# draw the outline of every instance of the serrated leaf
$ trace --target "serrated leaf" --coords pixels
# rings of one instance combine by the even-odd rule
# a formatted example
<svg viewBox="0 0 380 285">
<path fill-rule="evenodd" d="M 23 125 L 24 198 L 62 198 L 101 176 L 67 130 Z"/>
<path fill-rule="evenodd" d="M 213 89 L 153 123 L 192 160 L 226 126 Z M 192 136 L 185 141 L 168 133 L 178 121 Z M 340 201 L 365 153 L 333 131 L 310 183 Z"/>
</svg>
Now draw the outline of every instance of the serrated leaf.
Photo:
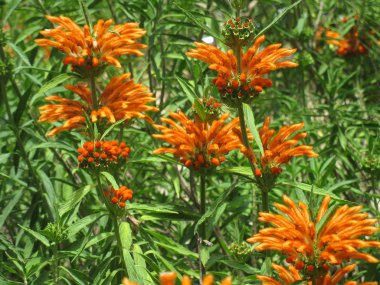
<svg viewBox="0 0 380 285">
<path fill-rule="evenodd" d="M 280 20 L 283 16 L 287 14 L 290 10 L 296 6 L 301 3 L 302 0 L 299 0 L 296 2 L 284 9 L 282 11 L 273 21 L 259 32 L 256 36 L 257 37 L 264 33 Z"/>
<path fill-rule="evenodd" d="M 100 172 L 111 184 L 114 189 L 118 189 L 120 188 L 113 175 L 108 172 L 102 171 L 104 172 Z"/>
<path fill-rule="evenodd" d="M 198 254 L 195 253 L 191 251 L 179 244 L 174 242 L 175 241 L 171 241 L 172 244 L 167 243 L 163 243 L 156 241 L 155 240 L 155 244 L 168 250 L 178 254 L 196 259 L 198 258 Z"/>
<path fill-rule="evenodd" d="M 66 202 L 62 204 L 58 211 L 59 215 L 61 216 L 65 214 L 67 212 L 73 209 L 78 204 L 82 201 L 83 197 L 95 186 L 88 185 L 76 191 L 74 191 L 70 198 Z"/>
<path fill-rule="evenodd" d="M 200 28 L 205 31 L 210 35 L 222 42 L 224 42 L 224 40 L 223 39 L 219 37 L 219 35 L 215 33 L 208 27 L 202 23 L 202 20 L 196 17 L 189 11 L 185 9 L 176 3 L 175 4 L 190 20 L 196 25 Z"/>
<path fill-rule="evenodd" d="M 30 234 L 45 245 L 46 247 L 50 247 L 50 243 L 48 239 L 39 233 L 31 229 L 30 229 L 18 224 L 18 226 Z"/>
<path fill-rule="evenodd" d="M 218 198 L 206 212 L 199 220 L 195 226 L 194 230 L 194 234 L 196 234 L 197 231 L 199 226 L 203 223 L 210 217 L 214 214 L 217 209 L 225 200 L 226 199 L 233 189 L 233 187 L 231 187 L 221 195 Z"/>
<path fill-rule="evenodd" d="M 194 102 L 197 96 L 196 95 L 194 91 L 194 86 L 193 86 L 188 82 L 190 81 L 185 81 L 185 80 L 177 76 L 176 77 L 176 78 L 181 88 L 185 94 L 192 103 Z"/>
<path fill-rule="evenodd" d="M 60 84 L 64 82 L 70 78 L 74 76 L 66 73 L 64 73 L 55 77 L 43 85 L 36 94 L 35 96 L 44 93 Z"/>
<path fill-rule="evenodd" d="M 254 115 L 251 108 L 248 104 L 244 103 L 243 104 L 243 111 L 244 111 L 248 126 L 248 127 L 254 138 L 254 140 L 256 144 L 259 148 L 262 157 L 263 155 L 264 157 L 264 151 L 260 136 L 258 131 L 257 130 L 255 122 Z"/>
</svg>

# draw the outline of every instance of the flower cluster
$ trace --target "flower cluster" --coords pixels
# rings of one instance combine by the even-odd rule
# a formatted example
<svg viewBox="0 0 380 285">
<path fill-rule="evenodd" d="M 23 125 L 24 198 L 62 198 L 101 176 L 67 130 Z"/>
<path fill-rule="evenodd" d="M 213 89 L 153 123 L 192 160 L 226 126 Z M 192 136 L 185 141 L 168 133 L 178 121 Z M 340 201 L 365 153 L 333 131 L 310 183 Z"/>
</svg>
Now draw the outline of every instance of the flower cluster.
<svg viewBox="0 0 380 285">
<path fill-rule="evenodd" d="M 57 28 L 40 31 L 43 36 L 53 38 L 51 39 L 39 39 L 35 40 L 37 44 L 43 47 L 54 47 L 67 54 L 63 61 L 64 64 L 72 64 L 73 70 L 83 75 L 87 74 L 89 69 L 98 69 L 108 64 L 112 64 L 121 69 L 121 64 L 116 58 L 122 55 L 132 54 L 138 56 L 144 55 L 139 49 L 146 48 L 146 45 L 135 42 L 137 39 L 145 35 L 146 31 L 139 28 L 137 23 L 128 23 L 111 27 L 113 21 L 110 19 L 106 21 L 100 19 L 91 32 L 90 27 L 86 24 L 82 30 L 74 21 L 67 17 L 63 17 L 45 16 L 49 21 L 59 26 Z"/>
<path fill-rule="evenodd" d="M 174 154 L 186 167 L 194 169 L 214 167 L 226 160 L 225 155 L 234 149 L 240 149 L 242 145 L 232 129 L 237 127 L 240 119 L 236 118 L 228 123 L 225 122 L 229 116 L 228 112 L 224 114 L 218 119 L 211 122 L 202 122 L 198 120 L 191 120 L 185 114 L 181 113 L 170 113 L 171 117 L 179 122 L 179 124 L 173 120 L 168 118 L 161 118 L 161 121 L 169 125 L 169 127 L 158 125 L 153 126 L 163 134 L 154 134 L 153 137 L 167 142 L 173 146 L 168 148 L 159 148 L 154 151 L 155 154 L 170 153 Z"/>
<path fill-rule="evenodd" d="M 247 157 L 257 166 L 255 175 L 258 177 L 268 174 L 274 174 L 276 175 L 282 172 L 280 165 L 288 163 L 292 157 L 301 156 L 317 157 L 319 155 L 313 151 L 311 146 L 302 145 L 298 146 L 295 146 L 299 141 L 307 136 L 307 132 L 299 133 L 290 138 L 289 137 L 304 127 L 303 123 L 296 124 L 288 126 L 284 126 L 277 132 L 273 129 L 269 129 L 270 117 L 267 117 L 264 122 L 263 126 L 259 131 L 260 139 L 263 146 L 264 154 L 257 159 L 253 151 L 243 147 L 242 151 L 246 157 Z M 233 130 L 237 134 L 241 141 L 243 141 L 241 130 L 237 129 Z"/>
<path fill-rule="evenodd" d="M 211 122 L 219 118 L 221 111 L 222 104 L 218 102 L 218 101 L 211 97 L 207 100 L 206 98 L 200 99 L 198 99 L 198 105 L 202 106 L 202 108 L 201 112 L 203 112 L 204 118 L 200 118 L 202 117 L 198 114 L 197 105 L 193 103 L 193 110 L 192 110 L 196 119 L 202 121 L 207 122 Z"/>
<path fill-rule="evenodd" d="M 288 269 L 282 266 L 276 264 L 272 264 L 272 268 L 274 269 L 278 276 L 278 280 L 272 277 L 267 276 L 263 275 L 257 275 L 257 279 L 261 281 L 263 285 L 290 285 L 295 283 L 295 282 L 303 280 L 303 279 L 299 271 L 293 266 L 289 266 Z M 332 275 L 329 273 L 316 279 L 316 285 L 337 285 L 344 278 L 346 274 L 351 272 L 356 268 L 356 264 L 352 264 L 339 269 Z M 362 283 L 354 281 L 348 281 L 343 284 L 346 285 L 377 285 L 377 282 L 366 282 Z M 310 280 L 307 284 L 311 284 Z"/>
<path fill-rule="evenodd" d="M 114 123 L 119 120 L 125 119 L 127 121 L 133 118 L 141 118 L 146 120 L 152 122 L 151 118 L 144 113 L 151 111 L 158 111 L 158 108 L 146 104 L 155 100 L 151 93 L 147 92 L 147 88 L 140 84 L 134 83 L 133 79 L 130 79 L 130 72 L 122 75 L 113 77 L 97 100 L 97 102 L 93 102 L 92 93 L 85 83 L 80 83 L 76 85 L 65 85 L 65 88 L 79 96 L 82 100 L 75 100 L 57 96 L 49 96 L 44 99 L 51 102 L 57 102 L 54 104 L 48 104 L 40 107 L 41 115 L 38 122 L 46 122 L 65 121 L 63 125 L 55 128 L 48 133 L 49 137 L 63 131 L 75 129 L 83 129 L 86 125 L 86 114 L 91 117 L 92 122 L 97 122 L 98 118 L 105 118 L 110 123 Z"/>
<path fill-rule="evenodd" d="M 177 277 L 177 274 L 173 272 L 165 272 L 160 274 L 160 284 L 163 285 L 174 285 Z M 209 274 L 204 277 L 201 284 L 206 285 L 213 285 L 214 283 L 214 279 L 213 275 Z M 192 284 L 191 280 L 188 276 L 184 275 L 181 281 L 181 285 L 190 285 Z M 232 283 L 232 277 L 226 277 L 221 283 L 221 285 L 231 285 Z M 125 285 L 137 285 L 136 283 L 132 282 L 126 278 L 124 278 L 122 284 Z"/>
<path fill-rule="evenodd" d="M 273 44 L 258 52 L 261 45 L 265 40 L 265 36 L 263 35 L 256 39 L 255 43 L 243 54 L 240 63 L 235 51 L 229 50 L 225 53 L 214 46 L 203 43 L 196 42 L 197 49 L 191 49 L 186 55 L 203 61 L 209 64 L 209 69 L 217 71 L 218 75 L 212 82 L 217 86 L 222 98 L 223 103 L 233 107 L 239 106 L 242 102 L 249 102 L 254 98 L 258 96 L 259 92 L 263 91 L 263 88 L 272 86 L 272 80 L 262 77 L 274 70 L 282 68 L 296 67 L 299 64 L 286 60 L 280 60 L 295 53 L 296 49 L 280 48 L 282 44 Z"/>
<path fill-rule="evenodd" d="M 108 166 L 112 164 L 116 164 L 120 162 L 126 161 L 128 156 L 130 152 L 130 148 L 123 142 L 119 143 L 119 142 L 115 140 L 113 141 L 105 141 L 89 142 L 85 142 L 81 148 L 78 148 L 78 158 L 79 166 L 83 168 L 99 166 Z"/>
<path fill-rule="evenodd" d="M 125 208 L 126 204 L 125 202 L 132 199 L 133 195 L 133 191 L 125 186 L 121 186 L 120 188 L 116 190 L 112 187 L 104 192 L 105 196 L 109 198 L 112 204 L 114 204 L 121 208 Z"/>
<path fill-rule="evenodd" d="M 307 205 L 299 201 L 299 207 L 288 197 L 284 195 L 283 199 L 286 205 L 275 203 L 275 207 L 283 214 L 260 213 L 260 221 L 271 224 L 275 227 L 264 228 L 257 234 L 247 240 L 249 243 L 261 243 L 254 248 L 259 251 L 264 250 L 276 250 L 288 255 L 287 262 L 295 265 L 295 268 L 309 278 L 315 274 L 321 278 L 327 276 L 331 266 L 342 264 L 343 260 L 360 259 L 374 263 L 379 261 L 369 253 L 358 252 L 358 249 L 373 247 L 380 248 L 380 242 L 360 239 L 360 237 L 373 235 L 378 229 L 373 226 L 377 221 L 369 218 L 367 213 L 360 213 L 361 206 L 350 207 L 345 205 L 337 209 L 335 213 L 330 216 L 325 217 L 330 200 L 329 196 L 325 197 L 317 214 L 315 224 L 312 220 Z M 317 231 L 316 223 L 320 222 L 323 217 L 329 221 Z"/>
<path fill-rule="evenodd" d="M 239 46 L 243 46 L 249 44 L 253 37 L 255 28 L 252 19 L 247 18 L 243 18 L 237 17 L 239 18 L 231 18 L 225 21 L 222 31 L 222 34 L 224 37 L 227 45 L 231 47 Z"/>
</svg>

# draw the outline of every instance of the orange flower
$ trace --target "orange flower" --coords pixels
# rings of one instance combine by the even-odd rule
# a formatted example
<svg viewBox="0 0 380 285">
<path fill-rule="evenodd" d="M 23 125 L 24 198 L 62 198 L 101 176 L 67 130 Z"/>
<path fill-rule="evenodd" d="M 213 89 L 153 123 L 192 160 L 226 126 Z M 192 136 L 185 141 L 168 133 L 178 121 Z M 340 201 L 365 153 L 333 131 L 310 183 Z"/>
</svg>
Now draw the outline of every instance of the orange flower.
<svg viewBox="0 0 380 285">
<path fill-rule="evenodd" d="M 61 120 L 66 120 L 62 126 L 54 128 L 48 135 L 52 136 L 62 131 L 80 128 L 84 127 L 86 123 L 85 113 L 90 116 L 93 122 L 97 122 L 99 118 L 105 118 L 111 123 L 124 119 L 128 121 L 133 118 L 141 118 L 146 120 L 152 122 L 151 118 L 143 113 L 149 111 L 158 111 L 158 108 L 146 104 L 155 100 L 143 85 L 134 83 L 133 79 L 128 79 L 131 74 L 127 73 L 122 75 L 113 77 L 102 93 L 99 97 L 99 102 L 95 105 L 99 105 L 99 109 L 95 109 L 92 100 L 91 92 L 85 84 L 71 85 L 66 85 L 65 88 L 77 94 L 82 100 L 76 100 L 68 99 L 58 96 L 50 96 L 46 98 L 47 101 L 58 102 L 58 104 L 50 104 L 40 107 L 41 115 L 38 122 L 53 122 Z"/>
<path fill-rule="evenodd" d="M 299 141 L 307 136 L 307 133 L 299 133 L 289 139 L 290 136 L 304 127 L 303 123 L 296 124 L 288 126 L 284 126 L 277 132 L 273 129 L 269 129 L 270 117 L 266 117 L 264 124 L 259 133 L 264 152 L 264 155 L 259 158 L 259 165 L 255 172 L 256 176 L 260 176 L 265 173 L 269 173 L 269 171 L 274 174 L 278 174 L 282 172 L 280 165 L 288 163 L 292 157 L 301 156 L 303 155 L 311 157 L 316 157 L 319 155 L 313 151 L 311 146 L 302 145 L 294 147 Z M 253 152 L 248 150 L 244 147 L 240 150 L 256 165 L 257 163 L 256 158 Z M 234 128 L 234 132 L 239 136 L 241 142 L 244 142 L 240 130 Z"/>
<path fill-rule="evenodd" d="M 177 274 L 173 272 L 165 272 L 160 274 L 160 284 L 163 285 L 174 285 L 177 277 Z M 214 283 L 214 279 L 212 275 L 208 273 L 203 279 L 202 284 L 205 285 L 213 285 Z M 188 276 L 184 275 L 181 281 L 181 285 L 192 285 L 191 280 Z M 232 277 L 227 277 L 219 284 L 224 285 L 231 285 L 232 283 Z M 123 285 L 139 285 L 137 284 L 132 282 L 125 277 L 124 277 L 123 281 Z"/>
<path fill-rule="evenodd" d="M 273 44 L 258 52 L 260 45 L 265 41 L 265 36 L 263 35 L 256 39 L 255 43 L 242 55 L 241 64 L 241 71 L 238 70 L 238 60 L 232 50 L 229 50 L 225 53 L 214 46 L 203 43 L 196 42 L 197 49 L 192 49 L 185 55 L 196 58 L 209 64 L 209 69 L 216 70 L 219 74 L 212 82 L 218 87 L 219 91 L 223 97 L 240 100 L 244 102 L 254 97 L 266 87 L 272 86 L 272 80 L 263 77 L 273 71 L 282 68 L 296 67 L 298 64 L 288 60 L 280 61 L 282 58 L 287 57 L 295 53 L 296 49 L 280 48 L 282 44 Z"/>
<path fill-rule="evenodd" d="M 363 44 L 362 44 L 356 27 L 355 26 L 352 30 L 343 37 L 338 32 L 332 31 L 326 31 L 325 35 L 327 39 L 326 43 L 334 45 L 338 47 L 339 48 L 335 51 L 338 55 L 345 56 L 351 54 L 356 55 L 363 54 L 367 53 L 367 50 Z"/>
<path fill-rule="evenodd" d="M 277 265 L 272 263 L 272 268 L 276 271 L 279 280 L 268 276 L 257 275 L 257 279 L 261 281 L 263 285 L 289 285 L 297 281 L 303 280 L 299 271 L 294 267 L 289 265 L 288 270 L 282 266 Z M 316 285 L 337 285 L 344 277 L 348 273 L 354 270 L 356 266 L 355 263 L 347 266 L 336 271 L 332 277 L 329 273 L 327 273 L 316 280 Z M 359 283 L 355 281 L 346 281 L 343 285 L 377 285 L 377 282 L 369 282 Z M 310 285 L 312 284 L 312 281 L 308 281 L 307 284 Z"/>
<path fill-rule="evenodd" d="M 260 213 L 260 221 L 267 223 L 271 223 L 274 227 L 264 228 L 257 234 L 247 240 L 249 243 L 261 243 L 254 248 L 259 251 L 264 250 L 277 250 L 289 256 L 287 261 L 291 263 L 295 263 L 298 270 L 303 269 L 306 275 L 310 265 L 315 266 L 315 270 L 319 270 L 323 271 L 329 268 L 328 264 L 334 265 L 341 264 L 343 260 L 354 259 L 360 259 L 370 262 L 379 262 L 376 258 L 367 253 L 362 253 L 357 250 L 364 248 L 373 247 L 380 248 L 380 242 L 359 239 L 360 237 L 373 235 L 378 229 L 372 225 L 376 224 L 376 219 L 369 219 L 367 213 L 360 213 L 361 206 L 350 207 L 346 205 L 342 206 L 332 215 L 327 223 L 317 232 L 316 224 L 311 219 L 311 215 L 306 204 L 299 202 L 299 207 L 288 197 L 284 195 L 283 199 L 286 205 L 275 203 L 275 207 L 283 214 Z M 326 196 L 323 201 L 316 218 L 316 223 L 320 222 L 327 211 L 330 197 Z"/>
<path fill-rule="evenodd" d="M 132 54 L 140 57 L 144 54 L 138 50 L 146 47 L 146 45 L 137 43 L 136 40 L 144 35 L 146 31 L 139 28 L 137 23 L 128 23 L 120 25 L 116 25 L 110 28 L 113 22 L 110 18 L 108 21 L 98 20 L 91 33 L 90 29 L 86 24 L 82 30 L 74 21 L 67 17 L 63 17 L 45 16 L 49 21 L 60 26 L 53 29 L 46 29 L 40 32 L 43 36 L 52 38 L 54 40 L 48 39 L 38 39 L 34 42 L 43 47 L 53 47 L 57 48 L 68 55 L 63 61 L 64 64 L 71 64 L 76 68 L 88 68 L 97 67 L 98 65 L 111 64 L 119 68 L 122 66 L 116 58 L 122 55 Z"/>
<path fill-rule="evenodd" d="M 159 125 L 153 125 L 163 134 L 157 134 L 153 135 L 154 138 L 166 141 L 174 147 L 157 148 L 153 154 L 171 153 L 178 157 L 183 164 L 187 167 L 196 169 L 203 167 L 217 166 L 225 160 L 225 155 L 229 153 L 232 149 L 237 149 L 242 147 L 238 137 L 233 133 L 232 129 L 238 126 L 239 122 L 238 118 L 233 119 L 230 123 L 225 123 L 229 115 L 228 113 L 223 114 L 220 119 L 209 122 L 202 122 L 198 120 L 190 120 L 184 113 L 172 113 L 171 111 L 170 116 L 179 122 L 179 124 L 168 118 L 161 118 L 161 121 L 169 125 L 170 127 Z"/>
<path fill-rule="evenodd" d="M 175 280 L 177 276 L 175 273 L 171 272 L 164 272 L 166 273 L 161 273 L 160 278 L 161 285 L 173 285 L 175 284 Z M 210 285 L 214 284 L 214 280 L 213 275 L 209 274 L 203 278 L 202 283 L 204 285 Z M 184 275 L 181 281 L 181 285 L 191 285 L 191 280 L 188 276 Z M 226 277 L 221 283 L 221 285 L 231 285 L 232 279 L 232 277 Z"/>
<path fill-rule="evenodd" d="M 125 202 L 132 199 L 133 195 L 133 191 L 125 186 L 121 186 L 120 188 L 116 190 L 112 187 L 104 192 L 105 196 L 109 197 L 111 202 L 112 203 L 119 206 L 121 208 L 125 208 L 126 205 Z"/>
</svg>

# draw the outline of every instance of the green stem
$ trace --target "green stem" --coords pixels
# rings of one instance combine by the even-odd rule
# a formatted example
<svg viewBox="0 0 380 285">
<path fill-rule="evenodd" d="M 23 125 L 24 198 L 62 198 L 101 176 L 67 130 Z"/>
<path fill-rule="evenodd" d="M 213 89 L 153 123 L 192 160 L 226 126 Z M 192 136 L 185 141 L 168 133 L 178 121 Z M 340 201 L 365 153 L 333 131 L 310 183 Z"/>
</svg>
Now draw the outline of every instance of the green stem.
<svg viewBox="0 0 380 285">
<path fill-rule="evenodd" d="M 100 174 L 96 172 L 96 188 L 98 192 L 98 195 L 102 201 L 106 206 L 110 215 L 110 217 L 113 223 L 114 231 L 116 237 L 117 243 L 117 245 L 119 249 L 120 255 L 123 261 L 125 260 L 123 250 L 122 243 L 121 241 L 119 227 L 118 218 L 108 201 L 107 201 L 102 188 L 100 178 Z M 125 265 L 125 262 L 122 262 L 125 270 L 127 273 L 127 269 Z"/>
<path fill-rule="evenodd" d="M 59 273 L 58 272 L 59 261 L 58 256 L 58 244 L 59 243 L 55 242 L 53 248 L 53 276 L 54 284 L 58 284 Z"/>
<path fill-rule="evenodd" d="M 96 88 L 95 77 L 93 76 L 91 76 L 90 79 L 91 90 L 92 100 L 93 109 L 96 110 L 98 107 L 98 105 L 96 93 Z"/>
<path fill-rule="evenodd" d="M 200 226 L 200 233 L 198 239 L 198 248 L 199 260 L 200 280 L 200 284 L 202 285 L 202 279 L 205 274 L 205 268 L 201 260 L 201 252 L 203 240 L 206 239 L 206 221 L 204 221 Z M 201 172 L 200 177 L 200 213 L 201 217 L 205 214 L 206 210 L 206 174 L 203 172 Z"/>
<path fill-rule="evenodd" d="M 205 213 L 206 209 L 206 180 L 205 173 L 201 173 L 200 178 L 200 209 L 201 215 L 202 217 Z M 200 232 L 200 236 L 202 239 L 206 239 L 206 227 L 205 223 L 202 223 L 201 225 Z"/>
</svg>

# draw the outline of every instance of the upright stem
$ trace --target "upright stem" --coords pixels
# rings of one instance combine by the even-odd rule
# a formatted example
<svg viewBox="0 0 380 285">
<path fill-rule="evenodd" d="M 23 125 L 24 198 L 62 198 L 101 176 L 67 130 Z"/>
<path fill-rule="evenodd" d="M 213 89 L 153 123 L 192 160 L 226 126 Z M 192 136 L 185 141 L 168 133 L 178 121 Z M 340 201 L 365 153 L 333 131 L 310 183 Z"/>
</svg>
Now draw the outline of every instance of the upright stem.
<svg viewBox="0 0 380 285">
<path fill-rule="evenodd" d="M 98 192 L 98 195 L 107 208 L 113 223 L 114 231 L 116 237 L 117 243 L 122 261 L 124 261 L 125 260 L 123 250 L 122 244 L 120 236 L 119 225 L 118 221 L 117 216 L 106 200 L 103 192 L 99 175 L 97 172 L 96 177 L 96 184 L 97 184 L 96 188 Z M 126 271 L 127 273 L 127 269 L 125 266 L 125 262 L 122 262 Z"/>
<path fill-rule="evenodd" d="M 203 239 L 206 239 L 206 225 L 205 220 L 200 226 L 200 234 L 198 240 L 198 246 L 200 277 L 200 284 L 202 285 L 202 279 L 205 273 L 205 268 L 201 260 L 201 252 Z M 206 208 L 206 176 L 204 172 L 201 172 L 200 177 L 200 211 L 201 217 L 205 214 Z"/>
<path fill-rule="evenodd" d="M 205 213 L 206 205 L 205 206 L 206 200 L 206 193 L 205 195 L 206 189 L 206 183 L 205 174 L 203 173 L 201 173 L 200 178 L 200 209 L 201 215 L 202 217 Z M 205 223 L 202 223 L 201 226 L 200 231 L 200 235 L 202 239 L 205 239 L 206 237 L 206 227 Z"/>
<path fill-rule="evenodd" d="M 92 97 L 92 102 L 93 108 L 94 110 L 98 108 L 97 96 L 96 95 L 96 89 L 95 78 L 96 77 L 92 76 L 90 78 L 91 91 Z"/>
<path fill-rule="evenodd" d="M 58 280 L 59 276 L 58 269 L 59 264 L 58 255 L 58 244 L 56 240 L 53 247 L 53 276 L 54 284 L 58 284 Z"/>
</svg>

